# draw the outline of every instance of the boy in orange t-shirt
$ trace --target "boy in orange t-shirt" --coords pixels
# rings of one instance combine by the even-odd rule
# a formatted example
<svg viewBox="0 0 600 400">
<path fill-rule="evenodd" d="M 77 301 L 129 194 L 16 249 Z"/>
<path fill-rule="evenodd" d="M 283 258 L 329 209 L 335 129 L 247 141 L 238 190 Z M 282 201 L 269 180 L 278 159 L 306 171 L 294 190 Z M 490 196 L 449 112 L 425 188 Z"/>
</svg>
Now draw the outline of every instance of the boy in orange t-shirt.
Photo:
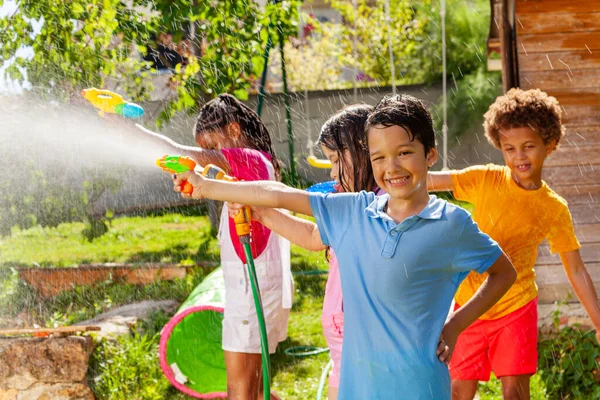
<svg viewBox="0 0 600 400">
<path fill-rule="evenodd" d="M 548 240 L 551 252 L 559 254 L 572 287 L 588 313 L 597 331 L 596 336 L 600 341 L 600 307 L 597 294 L 579 252 L 580 245 L 575 235 L 571 216 L 566 201 L 546 185 L 542 178 L 543 162 L 557 147 L 565 131 L 561 123 L 561 111 L 556 99 L 538 90 L 513 89 L 499 97 L 484 116 L 485 135 L 494 147 L 502 151 L 506 166 L 492 164 L 475 166 L 460 170 L 428 173 L 428 187 L 429 191 L 453 191 L 455 198 L 475 204 L 473 218 L 481 230 L 498 242 L 517 270 L 517 280 L 509 291 L 489 310 L 459 336 L 450 364 L 453 399 L 474 399 L 478 381 L 488 381 L 492 370 L 501 381 L 504 398 L 529 399 L 529 381 L 537 367 L 537 291 L 534 268 L 538 247 L 544 238 Z M 456 308 L 466 303 L 486 280 L 486 275 L 471 272 L 459 287 L 455 297 Z"/>
</svg>

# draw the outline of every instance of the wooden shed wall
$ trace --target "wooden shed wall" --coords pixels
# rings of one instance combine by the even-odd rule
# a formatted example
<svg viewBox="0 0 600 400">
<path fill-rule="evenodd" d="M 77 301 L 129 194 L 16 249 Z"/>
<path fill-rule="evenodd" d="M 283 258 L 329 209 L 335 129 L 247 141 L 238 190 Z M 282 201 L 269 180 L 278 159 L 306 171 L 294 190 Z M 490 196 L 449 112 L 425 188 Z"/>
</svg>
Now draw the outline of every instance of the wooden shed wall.
<svg viewBox="0 0 600 400">
<path fill-rule="evenodd" d="M 544 178 L 554 190 L 567 199 L 575 222 L 576 232 L 582 245 L 581 253 L 596 287 L 600 288 L 600 1 L 592 0 L 516 0 L 516 18 L 515 22 L 519 86 L 524 89 L 538 88 L 557 98 L 564 109 L 563 117 L 567 127 L 567 133 L 560 149 L 547 160 Z M 550 255 L 547 245 L 541 247 L 536 268 L 541 302 L 550 302 L 563 299 L 571 290 L 558 256 Z"/>
</svg>

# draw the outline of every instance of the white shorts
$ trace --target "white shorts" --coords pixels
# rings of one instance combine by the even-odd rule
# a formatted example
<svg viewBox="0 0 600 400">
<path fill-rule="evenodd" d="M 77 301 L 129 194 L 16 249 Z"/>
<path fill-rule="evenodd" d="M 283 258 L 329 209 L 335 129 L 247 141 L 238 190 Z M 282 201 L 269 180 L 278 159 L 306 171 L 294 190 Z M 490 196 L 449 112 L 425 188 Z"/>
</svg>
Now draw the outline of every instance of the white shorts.
<svg viewBox="0 0 600 400">
<path fill-rule="evenodd" d="M 238 266 L 226 269 L 223 265 L 223 271 L 225 283 L 225 307 L 223 324 L 222 347 L 224 351 L 261 354 L 259 326 L 251 287 L 248 277 L 246 266 Z M 256 269 L 259 281 L 262 303 L 266 325 L 270 354 L 275 353 L 278 343 L 287 339 L 287 329 L 290 310 L 282 308 L 282 287 L 281 264 L 270 262 L 256 262 Z"/>
</svg>

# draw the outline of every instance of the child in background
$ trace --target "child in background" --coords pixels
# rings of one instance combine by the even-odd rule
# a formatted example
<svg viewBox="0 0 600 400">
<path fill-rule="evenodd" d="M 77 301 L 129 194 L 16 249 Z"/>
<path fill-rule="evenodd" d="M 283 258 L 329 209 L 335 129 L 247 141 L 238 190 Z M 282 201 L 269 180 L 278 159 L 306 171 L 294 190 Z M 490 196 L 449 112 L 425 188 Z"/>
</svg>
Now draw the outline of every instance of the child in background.
<svg viewBox="0 0 600 400">
<path fill-rule="evenodd" d="M 494 147 L 502 151 L 506 166 L 493 165 L 475 166 L 458 171 L 436 172 L 429 173 L 428 186 L 430 190 L 452 191 L 457 199 L 473 203 L 475 207 L 473 218 L 482 230 L 496 240 L 511 260 L 517 271 L 517 281 L 501 300 L 460 335 L 450 367 L 454 399 L 474 399 L 478 381 L 488 381 L 491 370 L 501 380 L 504 399 L 529 399 L 529 382 L 537 367 L 537 291 L 534 268 L 538 248 L 544 238 L 548 240 L 552 253 L 559 253 L 567 275 L 578 297 L 591 318 L 600 340 L 600 308 L 596 291 L 579 253 L 580 245 L 575 235 L 571 216 L 566 201 L 549 188 L 542 178 L 543 161 L 556 149 L 564 133 L 559 105 L 556 99 L 538 90 L 511 89 L 506 95 L 499 97 L 485 115 L 484 127 L 487 139 Z M 472 271 L 459 288 L 455 298 L 457 310 L 473 297 L 486 278 L 485 274 Z"/>
<path fill-rule="evenodd" d="M 329 266 L 329 271 L 323 304 L 322 321 L 323 329 L 333 365 L 329 378 L 328 400 L 336 400 L 339 386 L 344 321 L 342 291 L 338 267 L 338 262 L 334 252 L 322 243 L 315 223 L 282 212 L 276 209 L 253 207 L 253 216 L 262 224 L 295 244 L 312 251 L 320 251 L 326 249 Z M 368 116 L 374 107 L 367 105 L 353 105 L 345 108 L 324 123 L 318 141 L 322 151 L 332 164 L 331 176 L 336 182 L 336 192 L 349 192 L 370 191 L 380 192 L 375 183 L 370 162 L 364 127 Z M 228 204 L 230 211 L 234 213 L 242 206 L 237 204 Z"/>
<path fill-rule="evenodd" d="M 278 161 L 273 150 L 269 133 L 258 115 L 231 95 L 222 94 L 202 106 L 195 128 L 195 140 L 199 147 L 182 146 L 163 136 L 146 130 L 142 131 L 162 144 L 170 145 L 173 154 L 186 154 L 202 165 L 213 164 L 223 169 L 228 174 L 244 181 L 279 179 L 280 173 Z M 222 212 L 219 229 L 219 239 L 222 269 L 225 282 L 225 307 L 223 325 L 223 345 L 227 374 L 228 399 L 253 399 L 262 398 L 262 381 L 260 336 L 257 317 L 247 274 L 243 249 L 235 230 L 235 225 L 225 205 Z M 252 225 L 252 250 L 264 307 L 270 354 L 274 353 L 279 342 L 286 339 L 289 313 L 292 305 L 293 285 L 290 268 L 290 255 L 289 242 L 253 220 Z"/>
<path fill-rule="evenodd" d="M 339 399 L 450 399 L 450 379 L 446 365 L 459 333 L 486 311 L 507 291 L 514 281 L 516 273 L 496 243 L 480 231 L 465 210 L 429 195 L 426 188 L 427 171 L 436 161 L 435 135 L 430 114 L 420 100 L 407 95 L 386 97 L 375 108 L 367 120 L 366 128 L 370 159 L 376 184 L 387 194 L 378 197 L 372 192 L 331 194 L 309 193 L 274 182 L 228 182 L 209 180 L 192 171 L 174 176 L 175 191 L 186 178 L 194 187 L 193 193 L 184 197 L 217 199 L 264 207 L 283 208 L 315 217 L 322 242 L 332 247 L 338 257 L 344 297 L 344 332 Z M 446 319 L 451 302 L 458 285 L 471 270 L 490 273 L 486 282 L 469 302 Z"/>
</svg>

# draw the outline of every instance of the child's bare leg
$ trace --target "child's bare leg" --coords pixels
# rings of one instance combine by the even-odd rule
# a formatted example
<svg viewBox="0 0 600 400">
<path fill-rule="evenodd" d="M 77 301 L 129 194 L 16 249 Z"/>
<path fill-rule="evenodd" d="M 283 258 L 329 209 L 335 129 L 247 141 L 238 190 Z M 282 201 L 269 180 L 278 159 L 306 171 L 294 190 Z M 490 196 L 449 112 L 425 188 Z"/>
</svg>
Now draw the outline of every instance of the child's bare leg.
<svg viewBox="0 0 600 400">
<path fill-rule="evenodd" d="M 499 378 L 502 384 L 502 392 L 504 400 L 530 400 L 530 379 L 531 375 L 518 375 L 516 376 L 505 376 Z"/>
<path fill-rule="evenodd" d="M 227 391 L 229 400 L 263 400 L 262 364 L 262 359 L 261 354 L 243 353 L 224 351 L 227 376 Z M 270 400 L 280 400 L 275 394 L 271 393 Z"/>
<path fill-rule="evenodd" d="M 478 380 L 453 380 L 451 388 L 452 388 L 452 400 L 473 400 L 475 396 L 477 390 Z"/>
<path fill-rule="evenodd" d="M 337 400 L 338 394 L 338 388 L 336 388 L 329 386 L 328 391 L 328 400 Z"/>
<path fill-rule="evenodd" d="M 261 354 L 240 353 L 225 351 L 225 360 L 227 375 L 227 387 L 228 399 L 233 400 L 257 400 L 259 385 L 259 377 L 261 366 Z"/>
</svg>

